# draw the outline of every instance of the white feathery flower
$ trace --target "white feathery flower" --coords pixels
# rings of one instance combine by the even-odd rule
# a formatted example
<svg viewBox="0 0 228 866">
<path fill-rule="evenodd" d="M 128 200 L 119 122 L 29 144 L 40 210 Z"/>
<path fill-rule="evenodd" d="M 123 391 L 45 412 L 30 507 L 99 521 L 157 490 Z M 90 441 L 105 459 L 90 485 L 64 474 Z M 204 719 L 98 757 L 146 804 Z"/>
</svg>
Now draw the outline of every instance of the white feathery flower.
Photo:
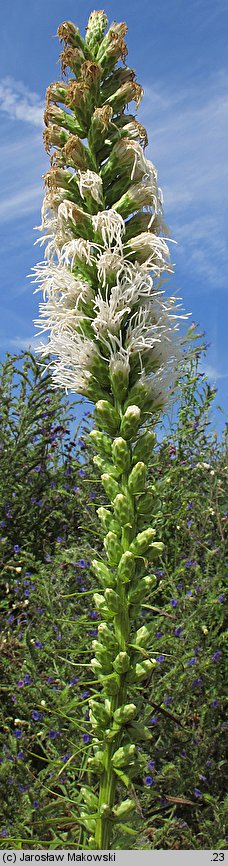
<svg viewBox="0 0 228 866">
<path fill-rule="evenodd" d="M 91 288 L 88 283 L 76 278 L 69 269 L 60 263 L 58 265 L 54 262 L 49 263 L 44 261 L 33 267 L 35 278 L 32 282 L 40 284 L 34 293 L 42 289 L 44 300 L 57 296 L 58 297 L 60 293 L 64 296 L 86 300 L 90 298 L 91 294 Z"/>
<path fill-rule="evenodd" d="M 165 239 L 158 236 L 150 232 L 142 232 L 128 242 L 128 249 L 132 250 L 133 253 L 137 253 L 139 262 L 140 263 L 149 270 L 153 270 L 158 277 L 165 270 L 172 274 L 173 268 L 170 262 L 170 253 Z M 129 250 L 129 255 L 131 254 Z"/>
<path fill-rule="evenodd" d="M 107 250 L 105 252 L 101 252 L 98 256 L 96 264 L 97 266 L 98 281 L 102 282 L 102 286 L 105 287 L 108 278 L 113 275 L 117 275 L 121 269 L 123 264 L 123 257 L 118 253 Z"/>
<path fill-rule="evenodd" d="M 125 306 L 121 286 L 116 285 L 110 289 L 110 294 L 108 298 L 108 290 L 106 290 L 106 298 L 104 299 L 100 290 L 99 289 L 94 302 L 94 310 L 97 314 L 92 324 L 92 325 L 97 336 L 102 336 L 103 332 L 117 333 L 121 327 L 122 321 L 125 315 L 131 311 L 131 306 Z"/>
<path fill-rule="evenodd" d="M 99 204 L 102 204 L 103 185 L 101 177 L 96 173 L 90 170 L 82 171 L 78 169 L 78 174 L 76 177 L 76 179 L 81 197 L 84 198 L 86 192 L 89 192 L 94 200 Z"/>
<path fill-rule="evenodd" d="M 125 231 L 125 224 L 123 218 L 114 210 L 111 209 L 106 211 L 102 211 L 92 217 L 92 224 L 95 232 L 100 231 L 105 248 L 111 248 L 114 244 L 116 252 L 118 250 L 122 253 L 122 236 Z"/>
<path fill-rule="evenodd" d="M 64 244 L 62 248 L 60 261 L 64 263 L 72 269 L 75 263 L 75 259 L 79 258 L 89 264 L 93 262 L 92 251 L 93 246 L 89 241 L 79 238 L 78 239 L 74 239 L 69 242 Z"/>
<path fill-rule="evenodd" d="M 67 330 L 60 332 L 52 333 L 48 343 L 41 345 L 37 351 L 44 357 L 50 354 L 57 356 L 56 360 L 49 365 L 53 371 L 53 378 L 56 384 L 79 393 L 86 393 L 86 388 L 91 380 L 92 376 L 92 368 L 94 360 L 100 357 L 99 351 L 95 342 L 76 332 Z"/>
</svg>

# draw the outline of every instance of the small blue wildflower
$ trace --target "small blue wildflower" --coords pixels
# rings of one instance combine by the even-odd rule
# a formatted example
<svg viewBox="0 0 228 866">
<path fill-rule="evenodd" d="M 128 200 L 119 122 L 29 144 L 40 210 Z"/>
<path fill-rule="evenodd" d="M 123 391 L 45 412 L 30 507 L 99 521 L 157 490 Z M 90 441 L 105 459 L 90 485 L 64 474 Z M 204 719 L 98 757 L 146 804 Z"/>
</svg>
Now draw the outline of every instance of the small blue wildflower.
<svg viewBox="0 0 228 866">
<path fill-rule="evenodd" d="M 172 699 L 173 698 L 169 697 L 165 699 L 164 702 L 166 706 L 170 706 L 172 702 Z"/>
<path fill-rule="evenodd" d="M 38 473 L 40 472 L 42 467 L 40 466 L 42 465 L 38 465 L 34 467 L 34 470 Z"/>
<path fill-rule="evenodd" d="M 97 619 L 98 617 L 98 612 L 96 610 L 92 610 L 89 614 L 89 618 L 93 620 Z"/>
<path fill-rule="evenodd" d="M 192 684 L 192 688 L 194 688 L 201 687 L 203 684 L 203 680 L 200 678 L 193 680 Z"/>
<path fill-rule="evenodd" d="M 49 736 L 51 740 L 53 740 L 58 736 L 59 732 L 53 729 L 52 728 L 49 732 Z"/>
<path fill-rule="evenodd" d="M 163 634 L 161 631 L 156 632 L 156 636 L 155 634 L 156 638 L 160 639 L 158 638 L 160 638 L 164 635 Z"/>
<path fill-rule="evenodd" d="M 10 624 L 14 621 L 14 616 L 12 613 L 7 619 L 6 621 Z"/>
<path fill-rule="evenodd" d="M 20 750 L 17 755 L 17 758 L 22 761 L 24 760 L 24 753 Z"/>
<path fill-rule="evenodd" d="M 71 679 L 71 680 L 69 684 L 70 686 L 74 686 L 75 685 L 79 682 L 79 678 L 75 676 Z"/>
<path fill-rule="evenodd" d="M 91 500 L 94 500 L 96 497 L 96 492 L 94 491 L 90 491 L 90 494 L 89 495 Z"/>
<path fill-rule="evenodd" d="M 80 472 L 78 473 L 81 478 L 85 478 L 86 476 L 86 472 L 82 469 L 78 471 Z"/>
<path fill-rule="evenodd" d="M 40 713 L 36 710 L 35 709 L 32 713 L 32 718 L 34 721 L 38 721 L 40 718 Z"/>
<path fill-rule="evenodd" d="M 17 544 L 13 546 L 15 547 L 13 548 L 15 553 L 19 553 L 20 551 L 20 546 Z"/>
<path fill-rule="evenodd" d="M 182 583 L 178 583 L 177 585 L 177 589 L 181 591 L 182 589 L 182 585 L 183 587 Z"/>
<path fill-rule="evenodd" d="M 30 580 L 25 579 L 23 582 L 25 587 L 26 585 L 28 587 L 30 582 L 28 581 Z"/>
<path fill-rule="evenodd" d="M 181 634 L 183 630 L 183 628 L 181 627 L 179 627 L 175 629 L 174 634 L 175 637 L 179 637 Z"/>
<path fill-rule="evenodd" d="M 192 591 L 190 590 L 189 591 L 188 589 L 187 594 L 190 598 L 192 595 Z"/>
<path fill-rule="evenodd" d="M 28 589 L 25 589 L 24 592 L 24 596 L 26 597 L 30 597 L 30 593 Z"/>
<path fill-rule="evenodd" d="M 148 763 L 148 769 L 151 769 L 155 767 L 155 762 L 154 760 L 150 760 Z"/>
<path fill-rule="evenodd" d="M 3 837 L 7 837 L 8 834 L 6 828 L 2 828 L 4 829 L 1 831 L 1 834 Z"/>
<path fill-rule="evenodd" d="M 192 524 L 192 520 L 188 520 L 186 523 L 186 525 L 189 529 L 190 528 Z"/>
<path fill-rule="evenodd" d="M 39 802 L 38 800 L 34 800 L 33 803 L 33 807 L 35 808 L 39 808 Z"/>
<path fill-rule="evenodd" d="M 217 699 L 213 699 L 211 703 L 211 707 L 213 708 L 217 708 L 219 704 L 219 703 Z"/>
<path fill-rule="evenodd" d="M 177 606 L 178 602 L 178 601 L 173 598 L 170 600 L 170 603 L 173 608 Z"/>
<path fill-rule="evenodd" d="M 22 730 L 20 729 L 16 729 L 14 733 L 15 733 L 15 737 L 18 739 L 20 739 L 22 736 Z"/>
<path fill-rule="evenodd" d="M 202 793 L 196 786 L 194 789 L 194 794 L 195 798 L 199 798 L 202 797 Z"/>
<path fill-rule="evenodd" d="M 81 699 L 85 699 L 89 696 L 90 692 L 88 691 L 86 691 L 81 694 Z"/>
<path fill-rule="evenodd" d="M 56 540 L 57 543 L 62 543 L 63 540 L 62 537 L 58 536 Z"/>
<path fill-rule="evenodd" d="M 187 665 L 190 666 L 191 666 L 195 665 L 196 661 L 196 658 L 194 657 L 192 658 L 187 661 Z"/>
<path fill-rule="evenodd" d="M 154 781 L 152 777 L 149 775 L 145 777 L 145 785 L 149 787 L 153 785 L 154 785 Z"/>
<path fill-rule="evenodd" d="M 24 679 L 20 679 L 17 683 L 17 687 L 23 687 L 24 685 Z"/>
<path fill-rule="evenodd" d="M 85 733 L 82 738 L 84 743 L 87 744 L 90 742 L 90 735 Z"/>
<path fill-rule="evenodd" d="M 38 649 L 42 649 L 44 646 L 45 645 L 44 642 L 39 642 L 41 641 L 37 640 L 35 642 L 35 647 Z"/>
<path fill-rule="evenodd" d="M 158 662 L 156 663 L 160 663 L 164 662 L 165 658 L 166 657 L 162 654 L 163 655 L 158 656 L 156 660 Z"/>
<path fill-rule="evenodd" d="M 223 593 L 218 597 L 218 601 L 221 602 L 225 600 L 225 593 Z"/>
<path fill-rule="evenodd" d="M 154 717 L 150 718 L 149 723 L 154 726 L 157 724 L 157 718 L 156 716 L 152 716 Z"/>
<path fill-rule="evenodd" d="M 216 662 L 221 658 L 222 654 L 222 652 L 220 651 L 216 651 L 212 657 L 212 661 L 215 662 Z"/>
<path fill-rule="evenodd" d="M 193 502 L 192 501 L 188 503 L 187 508 L 189 510 L 193 508 Z"/>
<path fill-rule="evenodd" d="M 68 753 L 70 754 L 64 754 L 66 755 L 62 756 L 62 762 L 65 763 L 69 760 L 72 755 L 72 753 Z"/>
</svg>

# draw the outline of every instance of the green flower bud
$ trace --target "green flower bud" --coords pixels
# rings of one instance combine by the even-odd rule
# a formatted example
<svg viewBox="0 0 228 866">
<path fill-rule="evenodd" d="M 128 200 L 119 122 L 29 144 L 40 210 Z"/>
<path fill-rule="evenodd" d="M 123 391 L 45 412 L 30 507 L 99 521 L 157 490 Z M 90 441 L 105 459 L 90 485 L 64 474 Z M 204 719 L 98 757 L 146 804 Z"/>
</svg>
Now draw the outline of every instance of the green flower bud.
<svg viewBox="0 0 228 866">
<path fill-rule="evenodd" d="M 105 753 L 100 750 L 98 750 L 95 755 L 89 758 L 88 761 L 89 768 L 99 774 L 102 774 L 104 769 L 105 763 Z"/>
<path fill-rule="evenodd" d="M 113 589 L 109 588 L 108 587 L 105 591 L 105 596 L 104 600 L 111 611 L 118 613 L 120 609 L 120 600 L 118 595 Z"/>
<path fill-rule="evenodd" d="M 135 434 L 138 429 L 140 422 L 141 413 L 140 408 L 136 405 L 130 405 L 126 410 L 122 418 L 120 428 L 120 433 L 125 439 L 129 439 L 134 438 Z"/>
<path fill-rule="evenodd" d="M 94 430 L 90 431 L 89 436 L 97 450 L 101 452 L 102 454 L 104 451 L 107 456 L 111 457 L 111 451 L 112 441 L 108 436 L 101 432 L 96 429 L 92 429 Z"/>
<path fill-rule="evenodd" d="M 117 466 L 121 467 L 121 471 L 128 471 L 130 464 L 130 455 L 127 443 L 122 437 L 117 437 L 112 444 L 112 455 L 113 461 Z"/>
<path fill-rule="evenodd" d="M 128 681 L 130 682 L 134 682 L 136 678 L 138 680 L 144 679 L 150 674 L 156 664 L 156 660 L 145 659 L 145 660 L 140 661 L 142 662 L 136 664 L 135 669 L 135 670 L 130 672 L 127 677 Z"/>
<path fill-rule="evenodd" d="M 90 663 L 92 671 L 96 674 L 99 675 L 100 672 L 102 672 L 103 666 L 101 662 L 95 657 L 91 659 Z"/>
<path fill-rule="evenodd" d="M 125 397 L 127 393 L 129 379 L 130 365 L 125 362 L 120 358 L 111 359 L 109 366 L 109 371 L 112 393 L 116 399 L 122 402 Z"/>
<path fill-rule="evenodd" d="M 118 484 L 115 479 L 110 476 L 109 474 L 105 473 L 101 475 L 101 481 L 105 491 L 110 501 L 114 500 L 116 496 L 120 491 L 119 485 Z"/>
<path fill-rule="evenodd" d="M 93 596 L 95 606 L 97 609 L 97 610 L 102 612 L 106 615 L 109 612 L 106 606 L 104 596 L 96 592 L 95 592 Z"/>
<path fill-rule="evenodd" d="M 95 407 L 94 414 L 95 419 L 98 426 L 99 427 L 109 433 L 114 434 L 118 431 L 120 424 L 120 417 L 116 409 L 111 403 L 106 400 L 98 400 Z"/>
<path fill-rule="evenodd" d="M 105 693 L 112 695 L 114 695 L 118 694 L 120 687 L 120 678 L 119 676 L 116 672 L 112 674 L 105 676 L 101 675 L 99 678 L 101 684 L 105 690 Z"/>
<path fill-rule="evenodd" d="M 143 625 L 140 629 L 138 629 L 133 639 L 133 643 L 138 646 L 146 647 L 150 644 L 151 638 L 153 633 L 151 627 L 147 625 Z"/>
<path fill-rule="evenodd" d="M 128 816 L 131 812 L 135 810 L 136 806 L 135 807 L 135 802 L 129 798 L 127 799 L 122 801 L 122 803 L 117 806 L 114 807 L 112 811 L 114 816 L 121 821 L 124 818 Z"/>
<path fill-rule="evenodd" d="M 134 575 L 135 571 L 135 558 L 132 552 L 126 550 L 122 555 L 118 567 L 118 574 L 123 582 L 127 582 L 131 580 Z"/>
<path fill-rule="evenodd" d="M 135 755 L 135 751 L 136 749 L 135 744 L 127 744 L 119 748 L 113 755 L 112 760 L 113 766 L 118 768 L 126 765 L 132 762 Z"/>
<path fill-rule="evenodd" d="M 105 139 L 106 138 L 111 121 L 113 113 L 113 109 L 108 105 L 104 105 L 101 107 L 96 108 L 92 115 L 90 127 L 88 134 L 88 142 L 89 146 L 96 155 L 100 150 Z"/>
<path fill-rule="evenodd" d="M 137 501 L 136 506 L 137 512 L 140 514 L 147 514 L 152 512 L 156 501 L 156 490 L 155 486 L 151 486 L 149 490 L 145 491 L 140 497 Z"/>
<path fill-rule="evenodd" d="M 91 563 L 92 568 L 99 580 L 106 585 L 106 583 L 109 587 L 110 585 L 114 579 L 110 571 L 104 562 L 95 560 L 94 559 Z"/>
<path fill-rule="evenodd" d="M 130 546 L 130 551 L 135 555 L 141 555 L 146 552 L 152 540 L 156 534 L 156 531 L 150 527 L 139 533 L 138 534 Z"/>
<path fill-rule="evenodd" d="M 164 549 L 164 543 L 160 542 L 153 542 L 149 547 L 147 551 L 147 558 L 150 562 L 150 560 L 155 560 L 159 557 L 161 557 Z"/>
<path fill-rule="evenodd" d="M 80 792 L 84 801 L 86 804 L 91 810 L 91 811 L 95 811 L 97 810 L 98 802 L 98 797 L 92 792 L 90 788 L 85 788 L 87 787 L 82 786 Z"/>
<path fill-rule="evenodd" d="M 120 651 L 122 652 L 119 652 L 115 659 L 113 663 L 113 667 L 117 673 L 122 674 L 129 670 L 130 662 L 130 658 L 128 654 L 124 651 Z"/>
<path fill-rule="evenodd" d="M 132 495 L 140 493 L 144 491 L 146 480 L 146 465 L 142 462 L 138 462 L 133 468 L 129 476 L 128 481 L 128 487 Z"/>
<path fill-rule="evenodd" d="M 96 57 L 97 51 L 99 46 L 102 41 L 105 29 L 108 23 L 108 19 L 104 12 L 99 10 L 100 11 L 94 11 L 90 14 L 86 31 L 85 41 L 92 55 L 92 56 Z"/>
<path fill-rule="evenodd" d="M 128 596 L 128 600 L 130 604 L 135 604 L 139 602 L 145 598 L 150 590 L 157 584 L 156 576 L 152 575 L 148 575 L 141 579 L 136 587 L 132 587 L 129 591 Z"/>
<path fill-rule="evenodd" d="M 96 819 L 88 815 L 89 814 L 83 811 L 80 811 L 80 818 L 84 825 L 86 829 L 90 831 L 90 832 L 94 832 L 96 828 Z"/>
<path fill-rule="evenodd" d="M 138 461 L 143 460 L 146 464 L 151 454 L 151 452 L 155 445 L 156 441 L 156 435 L 153 431 L 147 430 L 139 439 L 136 444 L 133 453 L 132 460 L 133 464 L 137 463 Z"/>
<path fill-rule="evenodd" d="M 128 722 L 135 716 L 136 710 L 136 705 L 132 703 L 130 704 L 123 705 L 116 710 L 115 709 L 114 716 L 114 721 L 118 724 L 124 724 Z"/>
<path fill-rule="evenodd" d="M 115 515 L 119 521 L 121 525 L 124 525 L 132 522 L 133 516 L 130 509 L 126 496 L 122 494 L 118 494 L 113 502 L 113 506 Z"/>
<path fill-rule="evenodd" d="M 122 548 L 120 543 L 118 540 L 117 536 L 113 531 L 109 531 L 107 535 L 105 536 L 104 541 L 104 545 L 106 552 L 106 554 L 109 560 L 111 565 L 115 565 L 118 564 L 122 554 Z"/>
<path fill-rule="evenodd" d="M 102 721 L 100 722 L 107 723 L 109 720 L 109 715 L 102 704 L 92 699 L 89 699 L 89 707 L 90 711 L 96 719 L 98 721 Z"/>
<path fill-rule="evenodd" d="M 118 643 L 115 640 L 114 634 L 110 629 L 105 622 L 103 622 L 98 624 L 98 632 L 99 640 L 104 642 L 105 646 L 109 648 L 109 646 L 114 646 Z"/>
<path fill-rule="evenodd" d="M 104 474 L 108 474 L 116 479 L 120 478 L 121 472 L 121 471 L 120 467 L 114 465 L 109 462 L 101 457 L 100 455 L 96 455 L 92 458 L 93 460 L 94 465 L 95 465 L 99 468 L 100 472 Z"/>
<path fill-rule="evenodd" d="M 107 819 L 110 818 L 112 813 L 111 812 L 110 806 L 106 803 L 105 803 L 100 806 L 99 811 L 100 816 Z"/>
</svg>

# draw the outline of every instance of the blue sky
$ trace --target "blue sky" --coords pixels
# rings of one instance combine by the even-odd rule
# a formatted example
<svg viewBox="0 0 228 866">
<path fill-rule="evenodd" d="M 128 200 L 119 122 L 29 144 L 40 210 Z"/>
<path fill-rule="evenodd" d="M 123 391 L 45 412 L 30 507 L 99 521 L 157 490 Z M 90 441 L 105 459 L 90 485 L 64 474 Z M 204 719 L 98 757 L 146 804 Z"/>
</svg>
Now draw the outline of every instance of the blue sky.
<svg viewBox="0 0 228 866">
<path fill-rule="evenodd" d="M 219 404 L 227 412 L 228 356 L 227 324 L 228 272 L 227 224 L 228 220 L 228 168 L 227 151 L 228 129 L 228 75 L 226 37 L 228 30 L 228 0 L 160 0 L 159 4 L 150 0 L 117 0 L 104 5 L 109 20 L 125 20 L 128 25 L 128 64 L 137 70 L 137 80 L 144 86 L 145 94 L 138 111 L 138 119 L 146 126 L 149 137 L 149 146 L 146 153 L 158 170 L 159 184 L 163 190 L 165 219 L 177 244 L 170 246 L 176 273 L 172 281 L 172 292 L 182 297 L 185 308 L 206 332 L 209 348 L 202 368 L 218 389 L 215 405 Z M 0 143 L 0 182 L 1 190 L 0 215 L 1 297 L 0 350 L 2 358 L 6 351 L 14 352 L 35 345 L 33 319 L 37 316 L 38 296 L 26 276 L 32 267 L 42 256 L 39 246 L 33 246 L 36 236 L 32 226 L 39 225 L 43 190 L 42 174 L 48 169 L 48 159 L 43 151 L 42 133 L 45 90 L 50 82 L 61 77 L 58 63 L 59 43 L 55 35 L 59 23 L 68 19 L 78 24 L 83 34 L 93 2 L 65 0 L 12 0 L 3 7 L 1 16 L 0 103 L 1 134 Z M 215 408 L 213 415 L 216 429 L 221 432 L 224 420 Z"/>
</svg>

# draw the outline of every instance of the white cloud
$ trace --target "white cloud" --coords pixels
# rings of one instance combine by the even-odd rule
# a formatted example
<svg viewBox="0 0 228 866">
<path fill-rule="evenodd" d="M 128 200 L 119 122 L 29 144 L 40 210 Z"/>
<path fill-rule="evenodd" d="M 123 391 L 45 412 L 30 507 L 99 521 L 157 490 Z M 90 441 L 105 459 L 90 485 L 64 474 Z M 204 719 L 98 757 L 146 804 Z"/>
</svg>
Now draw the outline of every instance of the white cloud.
<svg viewBox="0 0 228 866">
<path fill-rule="evenodd" d="M 170 226 L 171 236 L 176 239 L 180 247 L 175 253 L 176 262 L 181 261 L 183 254 L 192 272 L 203 277 L 202 290 L 215 286 L 222 288 L 227 286 L 228 251 L 226 241 L 228 174 L 227 149 L 228 129 L 228 113 L 227 76 L 222 69 L 215 79 L 207 82 L 207 87 L 195 87 L 191 84 L 184 89 L 180 88 L 175 91 L 164 90 L 164 85 L 156 84 L 153 88 L 145 86 L 145 96 L 140 107 L 140 118 L 145 124 L 149 137 L 148 154 L 158 169 L 158 180 L 164 190 L 165 216 Z"/>
<path fill-rule="evenodd" d="M 199 364 L 199 372 L 201 372 L 205 374 L 212 383 L 215 383 L 220 380 L 228 378 L 228 373 L 226 372 L 219 371 L 214 365 L 206 362 L 201 361 Z"/>
<path fill-rule="evenodd" d="M 0 80 L 0 111 L 4 112 L 12 119 L 23 121 L 31 124 L 35 126 L 42 127 L 43 123 L 43 113 L 44 109 L 42 100 L 38 94 L 29 90 L 29 88 L 20 81 L 16 81 L 13 77 L 8 76 Z"/>
</svg>

